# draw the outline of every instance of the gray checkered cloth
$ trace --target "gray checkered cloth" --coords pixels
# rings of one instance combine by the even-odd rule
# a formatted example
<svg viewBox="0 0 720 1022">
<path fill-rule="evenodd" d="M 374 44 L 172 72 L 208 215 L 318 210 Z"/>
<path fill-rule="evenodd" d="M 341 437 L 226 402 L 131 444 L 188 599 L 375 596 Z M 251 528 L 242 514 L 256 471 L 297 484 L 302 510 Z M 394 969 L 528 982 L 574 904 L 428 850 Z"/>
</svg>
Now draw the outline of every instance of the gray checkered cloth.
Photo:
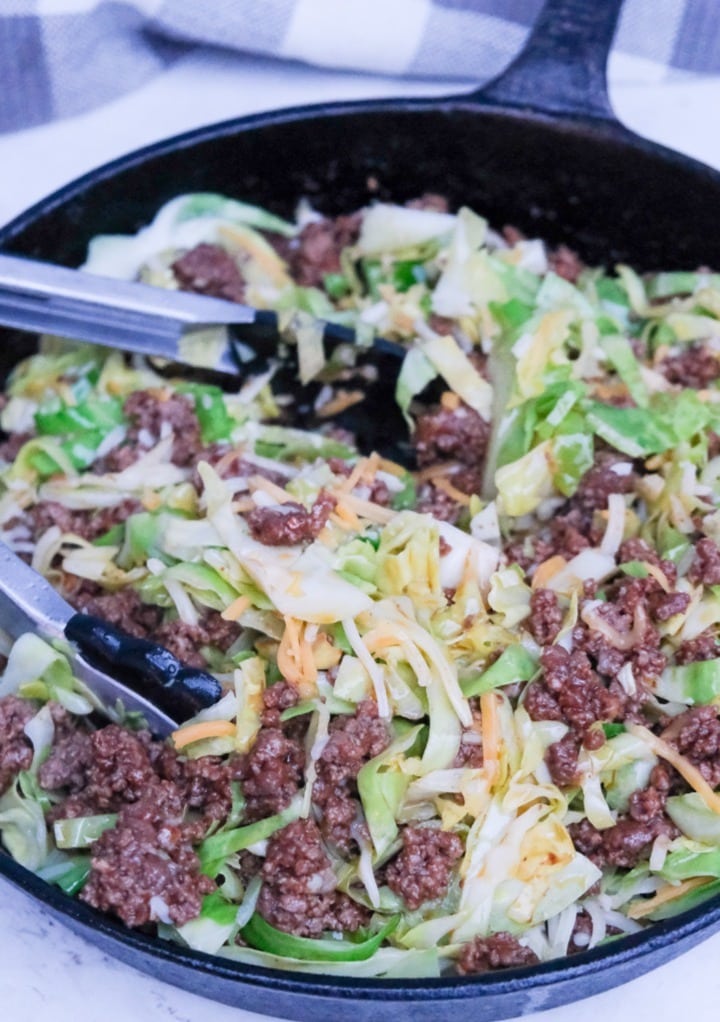
<svg viewBox="0 0 720 1022">
<path fill-rule="evenodd" d="M 496 75 L 521 48 L 543 0 L 0 0 L 0 131 L 10 131 L 77 114 L 133 90 L 197 47 L 213 47 L 307 62 L 315 65 L 413 77 L 458 78 L 480 83 Z M 663 74 L 686 72 L 720 75 L 720 0 L 625 0 L 616 42 L 619 51 L 653 62 Z"/>
</svg>

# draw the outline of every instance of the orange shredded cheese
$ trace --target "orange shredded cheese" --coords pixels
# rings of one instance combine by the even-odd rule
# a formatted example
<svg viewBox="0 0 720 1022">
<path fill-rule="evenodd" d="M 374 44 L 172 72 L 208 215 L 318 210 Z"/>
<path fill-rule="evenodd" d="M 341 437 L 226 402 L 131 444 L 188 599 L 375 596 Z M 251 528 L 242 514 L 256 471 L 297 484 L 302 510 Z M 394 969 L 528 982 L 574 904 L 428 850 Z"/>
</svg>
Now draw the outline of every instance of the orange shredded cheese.
<svg viewBox="0 0 720 1022">
<path fill-rule="evenodd" d="M 357 515 L 379 524 L 386 524 L 395 517 L 396 512 L 373 502 L 362 499 L 352 494 L 339 493 L 332 489 L 331 494 L 339 498 L 336 513 L 340 502 Z"/>
<path fill-rule="evenodd" d="M 362 525 L 357 515 L 343 500 L 339 500 L 336 505 L 335 510 L 330 516 L 333 521 L 342 527 L 362 531 Z"/>
<path fill-rule="evenodd" d="M 163 502 L 160 494 L 152 492 L 143 493 L 142 501 L 141 501 L 144 508 L 149 511 L 154 511 L 159 509 Z"/>
<path fill-rule="evenodd" d="M 174 731 L 171 736 L 177 750 L 200 740 L 213 738 L 234 736 L 236 732 L 236 725 L 230 721 L 224 720 L 210 720 L 187 725 Z"/>
<path fill-rule="evenodd" d="M 238 447 L 232 449 L 227 452 L 217 461 L 213 467 L 215 471 L 218 475 L 222 476 L 225 470 L 231 465 L 233 461 L 242 457 L 243 451 L 243 447 Z"/>
<path fill-rule="evenodd" d="M 661 906 L 677 899 L 692 890 L 708 883 L 711 879 L 707 877 L 692 877 L 676 885 L 668 884 L 660 889 L 650 898 L 637 901 L 630 905 L 626 914 L 630 919 L 639 919 L 645 917 Z"/>
<path fill-rule="evenodd" d="M 416 478 L 418 482 L 434 481 L 437 477 L 451 474 L 462 467 L 460 462 L 449 462 L 441 464 L 429 466 L 416 473 Z"/>
<path fill-rule="evenodd" d="M 720 816 L 720 795 L 714 791 L 696 767 L 686 758 L 660 737 L 656 736 L 647 728 L 638 724 L 625 724 L 628 732 L 643 740 L 650 746 L 657 756 L 669 762 L 687 782 L 700 796 L 707 807 Z"/>
<path fill-rule="evenodd" d="M 531 582 L 531 589 L 543 588 L 551 578 L 566 567 L 567 563 L 566 559 L 561 555 L 554 555 L 538 565 L 533 575 Z"/>
<path fill-rule="evenodd" d="M 295 499 L 278 485 L 263 477 L 259 476 L 252 476 L 248 478 L 248 486 L 254 490 L 259 490 L 271 497 L 278 503 L 285 503 L 293 501 Z"/>
<path fill-rule="evenodd" d="M 249 597 L 241 595 L 232 602 L 221 614 L 222 619 L 229 621 L 235 621 L 252 605 Z"/>
<path fill-rule="evenodd" d="M 358 461 L 349 474 L 336 488 L 336 492 L 349 493 L 358 483 L 361 480 L 367 459 L 363 458 Z"/>
<path fill-rule="evenodd" d="M 317 668 L 312 647 L 305 636 L 306 624 L 289 615 L 284 616 L 285 628 L 277 652 L 277 664 L 284 678 L 298 687 L 301 698 L 307 698 L 316 694 Z"/>
<path fill-rule="evenodd" d="M 236 500 L 231 503 L 231 509 L 236 513 L 245 513 L 254 510 L 257 506 L 253 500 L 249 497 Z"/>
<path fill-rule="evenodd" d="M 481 720 L 481 730 L 483 750 L 483 769 L 489 782 L 492 783 L 498 774 L 500 766 L 499 760 L 500 750 L 500 727 L 499 716 L 497 712 L 497 696 L 492 690 L 481 694 L 480 698 Z"/>
<path fill-rule="evenodd" d="M 397 477 L 402 479 L 406 474 L 407 470 L 400 465 L 386 458 L 378 457 L 378 465 L 379 469 Z"/>
<path fill-rule="evenodd" d="M 457 392 L 445 390 L 440 397 L 440 402 L 443 408 L 452 411 L 456 411 L 460 406 L 461 400 Z"/>
<path fill-rule="evenodd" d="M 434 479 L 434 486 L 448 495 L 457 503 L 467 506 L 471 504 L 471 497 L 455 487 L 447 477 L 443 476 L 439 476 Z"/>
</svg>

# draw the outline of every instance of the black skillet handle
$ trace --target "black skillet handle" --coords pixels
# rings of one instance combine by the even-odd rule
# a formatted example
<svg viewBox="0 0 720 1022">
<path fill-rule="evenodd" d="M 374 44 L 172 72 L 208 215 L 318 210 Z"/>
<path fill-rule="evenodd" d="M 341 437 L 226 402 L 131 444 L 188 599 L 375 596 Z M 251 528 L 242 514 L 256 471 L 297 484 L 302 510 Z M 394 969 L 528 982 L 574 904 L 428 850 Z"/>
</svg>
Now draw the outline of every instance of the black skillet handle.
<svg viewBox="0 0 720 1022">
<path fill-rule="evenodd" d="M 159 708 L 181 722 L 218 701 L 222 695 L 222 686 L 210 673 L 184 665 L 165 648 L 150 641 L 133 637 L 100 619 L 84 613 L 75 613 L 65 627 L 65 636 L 76 644 L 85 658 L 100 670 L 109 668 L 130 687 L 157 704 Z"/>
<path fill-rule="evenodd" d="M 498 77 L 466 98 L 490 105 L 530 108 L 535 112 L 594 118 L 618 124 L 608 98 L 606 67 L 623 0 L 547 0 L 522 51 Z"/>
</svg>

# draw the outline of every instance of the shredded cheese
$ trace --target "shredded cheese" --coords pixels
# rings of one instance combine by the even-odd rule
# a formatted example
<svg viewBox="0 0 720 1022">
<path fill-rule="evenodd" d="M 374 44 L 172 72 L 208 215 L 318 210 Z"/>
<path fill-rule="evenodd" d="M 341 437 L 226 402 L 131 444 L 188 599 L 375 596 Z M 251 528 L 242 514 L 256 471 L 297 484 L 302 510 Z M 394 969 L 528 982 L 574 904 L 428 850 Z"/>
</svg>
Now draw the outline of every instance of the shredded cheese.
<svg viewBox="0 0 720 1022">
<path fill-rule="evenodd" d="M 465 506 L 469 506 L 471 502 L 471 497 L 456 488 L 446 476 L 439 476 L 434 479 L 434 486 L 448 495 L 456 502 Z"/>
<path fill-rule="evenodd" d="M 171 736 L 176 749 L 180 749 L 195 742 L 206 739 L 222 737 L 231 737 L 235 735 L 236 727 L 231 721 L 223 720 L 210 720 L 187 725 L 174 731 Z"/>
<path fill-rule="evenodd" d="M 499 760 L 500 750 L 500 724 L 497 709 L 497 697 L 493 691 L 488 691 L 481 694 L 480 698 L 481 720 L 481 728 L 483 755 L 483 772 L 491 785 L 499 773 L 500 764 Z"/>
<path fill-rule="evenodd" d="M 700 796 L 707 807 L 720 816 L 720 795 L 714 791 L 696 767 L 663 739 L 655 735 L 643 725 L 627 723 L 626 730 L 630 733 L 646 742 L 657 756 L 664 759 L 671 764 Z"/>
<path fill-rule="evenodd" d="M 346 494 L 333 488 L 329 492 L 338 499 L 338 507 L 340 503 L 360 517 L 374 522 L 378 524 L 386 524 L 395 517 L 396 512 L 373 502 L 359 498 L 353 494 Z"/>
<path fill-rule="evenodd" d="M 631 904 L 627 910 L 627 916 L 631 919 L 639 919 L 645 917 L 663 905 L 675 900 L 692 890 L 708 883 L 710 878 L 706 877 L 692 877 L 676 885 L 668 884 L 657 891 L 655 895 L 650 898 L 637 901 Z"/>
<path fill-rule="evenodd" d="M 342 500 L 338 500 L 334 511 L 330 516 L 331 520 L 335 523 L 346 529 L 351 529 L 359 532 L 362 531 L 362 524 L 356 513 Z"/>
<path fill-rule="evenodd" d="M 278 503 L 285 503 L 293 501 L 295 499 L 283 489 L 274 483 L 264 477 L 259 476 L 252 476 L 248 478 L 248 486 L 253 490 L 258 490 L 263 492 L 272 497 Z"/>
<path fill-rule="evenodd" d="M 240 596 L 221 612 L 222 619 L 228 621 L 237 621 L 241 616 L 251 605 L 250 599 L 246 596 Z"/>
<path fill-rule="evenodd" d="M 307 624 L 289 615 L 284 616 L 285 628 L 277 652 L 277 664 L 284 678 L 297 687 L 301 698 L 309 698 L 317 694 L 317 669 L 312 647 L 306 636 Z"/>
<path fill-rule="evenodd" d="M 432 465 L 417 472 L 415 478 L 420 483 L 430 481 L 434 481 L 437 477 L 449 475 L 463 467 L 460 462 L 446 462 L 436 465 Z"/>
<path fill-rule="evenodd" d="M 532 577 L 531 584 L 531 589 L 543 588 L 552 577 L 567 566 L 567 560 L 560 554 L 552 556 L 538 565 Z"/>
</svg>

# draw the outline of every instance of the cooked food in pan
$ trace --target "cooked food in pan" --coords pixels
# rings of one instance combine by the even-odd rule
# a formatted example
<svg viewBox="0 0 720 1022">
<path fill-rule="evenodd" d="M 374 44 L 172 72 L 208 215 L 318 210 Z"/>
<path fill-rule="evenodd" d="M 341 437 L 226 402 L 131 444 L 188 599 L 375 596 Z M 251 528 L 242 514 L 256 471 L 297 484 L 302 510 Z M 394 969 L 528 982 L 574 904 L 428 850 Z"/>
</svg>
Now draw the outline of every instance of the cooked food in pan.
<svg viewBox="0 0 720 1022">
<path fill-rule="evenodd" d="M 326 220 L 304 205 L 295 224 L 220 195 L 188 195 L 172 201 L 138 236 L 97 238 L 86 269 L 282 310 L 304 380 L 317 380 L 317 431 L 292 426 L 292 392 L 273 386 L 273 370 L 229 389 L 115 352 L 46 339 L 7 381 L 2 414 L 0 509 L 1 536 L 78 607 L 166 645 L 187 663 L 208 666 L 224 684 L 224 697 L 162 742 L 117 706 L 111 724 L 99 718 L 60 650 L 29 634 L 10 646 L 0 688 L 0 826 L 4 846 L 18 861 L 98 909 L 190 947 L 255 964 L 371 976 L 426 976 L 521 966 L 582 951 L 670 916 L 720 890 L 720 657 L 716 639 L 720 622 L 720 277 L 704 270 L 639 275 L 627 266 L 599 269 L 508 228 L 498 234 L 468 208 L 451 214 L 437 195 Z M 384 410 L 363 394 L 350 348 L 326 356 L 308 314 L 407 342 L 396 395 L 408 424 L 412 457 L 402 465 L 356 445 L 341 416 L 350 407 L 377 418 Z"/>
</svg>

